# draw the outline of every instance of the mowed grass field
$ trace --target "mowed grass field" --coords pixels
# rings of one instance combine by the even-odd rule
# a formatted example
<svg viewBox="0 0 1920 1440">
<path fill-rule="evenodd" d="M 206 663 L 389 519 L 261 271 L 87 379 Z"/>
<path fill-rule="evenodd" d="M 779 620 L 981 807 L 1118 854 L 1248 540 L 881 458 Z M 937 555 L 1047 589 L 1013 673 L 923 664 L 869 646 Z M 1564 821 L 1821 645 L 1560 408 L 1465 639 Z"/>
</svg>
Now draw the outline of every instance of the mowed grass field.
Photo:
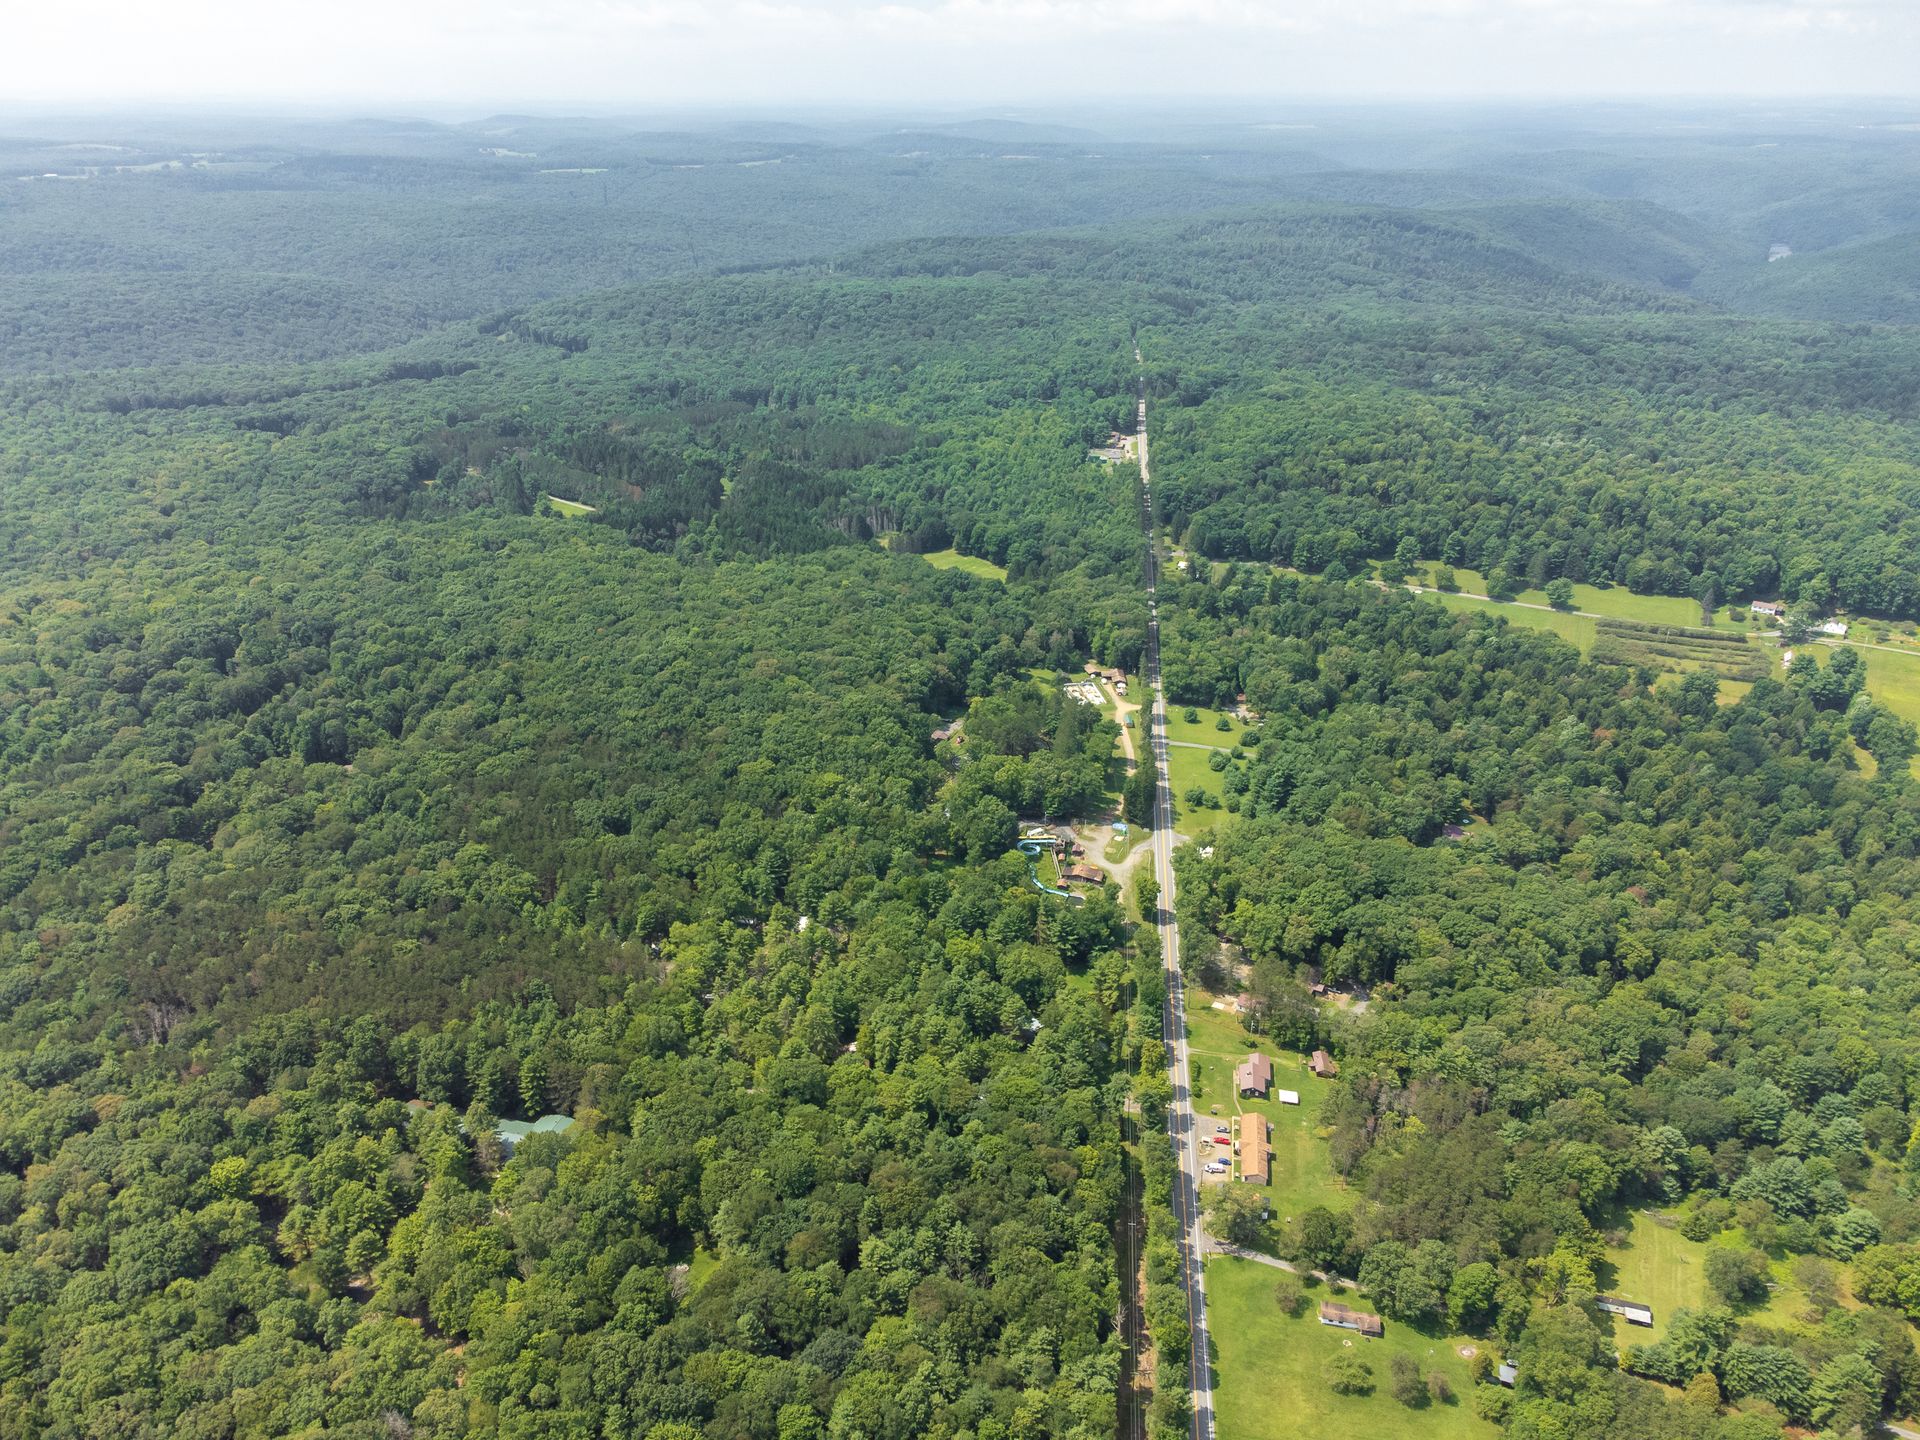
<svg viewBox="0 0 1920 1440">
<path fill-rule="evenodd" d="M 545 501 L 547 507 L 557 514 L 569 517 L 575 517 L 597 513 L 596 508 L 579 502 L 547 494 Z"/>
<path fill-rule="evenodd" d="M 1496 1440 L 1499 1428 L 1476 1417 L 1466 1361 L 1457 1353 L 1466 1340 L 1425 1335 L 1389 1321 L 1383 1338 L 1368 1339 L 1317 1322 L 1317 1304 L 1332 1295 L 1323 1287 L 1309 1287 L 1301 1315 L 1289 1318 L 1272 1299 L 1278 1271 L 1252 1261 L 1214 1256 L 1206 1265 L 1209 1326 L 1217 1351 L 1215 1402 L 1218 1440 L 1295 1440 L 1304 1436 L 1352 1437 L 1356 1440 Z M 1390 1397 L 1388 1359 L 1395 1351 L 1412 1355 L 1423 1374 L 1444 1374 L 1456 1397 L 1451 1403 L 1408 1408 Z M 1351 1345 L 1372 1367 L 1375 1389 L 1363 1397 L 1335 1395 L 1322 1376 L 1326 1361 Z M 1350 1293 L 1339 1299 L 1363 1311 L 1372 1308 Z"/>
<path fill-rule="evenodd" d="M 1682 597 L 1635 594 L 1623 586 L 1597 587 L 1586 584 L 1574 584 L 1574 609 L 1598 616 L 1662 625 L 1701 626 L 1701 612 L 1698 602 Z M 1455 566 L 1455 581 L 1461 591 L 1484 596 L 1487 582 L 1480 572 Z M 1545 590 L 1525 589 L 1518 591 L 1515 598 L 1524 604 L 1547 605 Z M 1429 585 L 1436 562 L 1425 562 L 1412 578 L 1415 584 Z M 1731 607 L 1722 606 L 1716 613 L 1715 626 L 1733 625 L 1727 618 Z"/>
<path fill-rule="evenodd" d="M 1184 707 L 1170 702 L 1167 707 L 1167 736 L 1173 740 L 1230 749 L 1240 743 L 1240 737 L 1249 726 L 1241 725 L 1231 714 L 1203 707 Z M 1217 720 L 1224 715 L 1228 720 L 1230 728 L 1224 731 L 1217 728 Z M 1193 721 L 1185 720 L 1185 711 L 1192 708 L 1197 718 Z"/>
<path fill-rule="evenodd" d="M 1190 787 L 1199 786 L 1216 802 L 1220 801 L 1223 773 L 1212 770 L 1208 763 L 1209 751 L 1183 746 L 1168 746 L 1168 776 L 1172 787 L 1177 827 L 1184 833 L 1190 835 L 1233 818 L 1220 804 L 1192 806 L 1184 798 Z"/>
<path fill-rule="evenodd" d="M 1705 1280 L 1705 1257 L 1715 1246 L 1737 1246 L 1743 1243 L 1738 1231 L 1725 1232 L 1709 1242 L 1689 1241 L 1676 1226 L 1663 1225 L 1646 1211 L 1633 1213 L 1627 1245 L 1605 1252 L 1613 1273 L 1599 1276 L 1607 1293 L 1651 1305 L 1655 1314 L 1652 1328 L 1631 1325 L 1618 1316 L 1613 1317 L 1615 1340 L 1621 1345 L 1654 1343 L 1664 1337 L 1676 1309 L 1698 1310 L 1715 1302 Z M 1785 1263 L 1773 1265 L 1775 1286 L 1768 1304 L 1742 1312 L 1742 1318 L 1783 1327 L 1795 1326 L 1797 1313 L 1806 1306 L 1804 1295 L 1790 1280 Z"/>
<path fill-rule="evenodd" d="M 1007 575 L 1006 569 L 982 558 L 962 554 L 950 548 L 942 551 L 924 553 L 920 558 L 939 569 L 956 569 L 981 578 L 1004 582 Z"/>
<path fill-rule="evenodd" d="M 1574 645 L 1584 654 L 1591 650 L 1596 634 L 1595 622 L 1591 617 L 1563 612 L 1533 609 L 1464 595 L 1429 591 L 1422 598 L 1436 600 L 1448 609 L 1463 612 L 1497 613 L 1516 625 L 1551 631 Z"/>
</svg>

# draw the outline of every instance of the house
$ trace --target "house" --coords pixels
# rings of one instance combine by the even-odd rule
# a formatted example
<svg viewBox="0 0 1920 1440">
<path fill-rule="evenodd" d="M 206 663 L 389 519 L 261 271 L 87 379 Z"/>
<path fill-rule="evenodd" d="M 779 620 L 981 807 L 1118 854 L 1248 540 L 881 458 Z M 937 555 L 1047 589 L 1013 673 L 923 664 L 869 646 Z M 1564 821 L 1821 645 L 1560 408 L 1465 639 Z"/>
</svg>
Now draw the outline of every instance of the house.
<svg viewBox="0 0 1920 1440">
<path fill-rule="evenodd" d="M 1655 1322 L 1651 1306 L 1610 1296 L 1602 1295 L 1596 1297 L 1596 1305 L 1601 1310 L 1621 1317 L 1631 1324 L 1650 1328 Z"/>
<path fill-rule="evenodd" d="M 1297 1106 L 1301 1103 L 1299 1093 L 1292 1090 L 1280 1090 L 1274 1093 L 1276 1099 L 1280 1104 Z"/>
<path fill-rule="evenodd" d="M 951 738 L 952 732 L 949 727 L 942 727 L 932 730 L 930 738 L 935 743 L 945 742 Z"/>
<path fill-rule="evenodd" d="M 1080 864 L 1074 864 L 1063 867 L 1060 873 L 1063 879 L 1074 882 L 1097 885 L 1104 884 L 1107 878 L 1105 872 L 1095 866 Z"/>
<path fill-rule="evenodd" d="M 1320 1078 L 1334 1078 L 1338 1073 L 1338 1065 L 1325 1049 L 1316 1049 L 1312 1054 L 1309 1061 L 1309 1067 L 1313 1074 Z"/>
<path fill-rule="evenodd" d="M 1318 1308 L 1318 1317 L 1321 1324 L 1356 1331 L 1364 1336 L 1379 1337 L 1384 1333 L 1383 1319 L 1378 1315 L 1360 1312 L 1340 1303 L 1322 1301 Z"/>
<path fill-rule="evenodd" d="M 1234 1073 L 1235 1088 L 1241 1096 L 1265 1096 L 1271 1086 L 1273 1077 L 1273 1064 L 1271 1059 L 1262 1053 L 1251 1054 L 1237 1066 Z"/>
<path fill-rule="evenodd" d="M 1818 633 L 1838 638 L 1843 638 L 1847 635 L 1849 627 L 1846 622 L 1839 620 L 1828 620 L 1817 627 Z"/>
<path fill-rule="evenodd" d="M 1510 1362 L 1502 1362 L 1496 1369 L 1496 1378 L 1499 1384 L 1508 1388 L 1513 1388 L 1517 1379 L 1517 1366 Z"/>
<path fill-rule="evenodd" d="M 499 1123 L 495 1133 L 507 1155 L 511 1155 L 518 1144 L 535 1134 L 564 1133 L 576 1123 L 572 1117 L 554 1113 L 545 1115 L 534 1121 L 504 1121 Z"/>
<path fill-rule="evenodd" d="M 1237 1116 L 1238 1151 L 1240 1159 L 1240 1179 L 1244 1182 L 1261 1185 L 1268 1184 L 1270 1176 L 1270 1148 L 1268 1138 L 1268 1124 L 1265 1117 L 1249 1112 Z"/>
<path fill-rule="evenodd" d="M 1751 613 L 1758 616 L 1777 618 L 1784 614 L 1785 606 L 1783 602 L 1753 601 L 1748 607 Z"/>
</svg>

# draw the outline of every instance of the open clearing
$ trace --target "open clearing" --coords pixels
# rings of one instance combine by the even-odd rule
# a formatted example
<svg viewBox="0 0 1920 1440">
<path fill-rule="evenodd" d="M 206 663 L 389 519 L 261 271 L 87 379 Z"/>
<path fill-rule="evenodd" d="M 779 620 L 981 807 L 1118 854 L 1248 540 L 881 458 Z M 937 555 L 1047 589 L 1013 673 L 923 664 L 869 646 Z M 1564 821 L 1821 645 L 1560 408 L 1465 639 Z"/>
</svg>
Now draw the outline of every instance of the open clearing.
<svg viewBox="0 0 1920 1440">
<path fill-rule="evenodd" d="M 1167 735 L 1170 740 L 1230 749 L 1239 743 L 1243 732 L 1254 727 L 1242 724 L 1230 714 L 1209 708 L 1180 706 L 1169 702 L 1167 709 Z M 1231 728 L 1224 730 L 1217 729 L 1217 720 L 1224 715 Z M 1196 721 L 1185 720 L 1185 714 L 1188 708 L 1194 709 Z"/>
<path fill-rule="evenodd" d="M 940 551 L 924 553 L 921 558 L 938 569 L 956 569 L 980 578 L 1004 582 L 1007 577 L 1006 569 L 982 558 L 962 554 L 950 548 Z"/>
<path fill-rule="evenodd" d="M 559 515 L 576 517 L 598 513 L 597 508 L 578 502 L 548 494 L 544 497 L 546 506 Z"/>
<path fill-rule="evenodd" d="M 1700 627 L 1701 611 L 1698 602 L 1684 597 L 1638 594 L 1622 586 L 1598 587 L 1586 584 L 1574 584 L 1574 610 L 1592 615 L 1655 624 Z M 1487 592 L 1485 577 L 1479 572 L 1455 566 L 1455 581 L 1461 592 L 1484 597 Z M 1542 589 L 1521 589 L 1514 598 L 1523 604 L 1547 605 L 1547 597 Z M 1423 562 L 1411 578 L 1415 584 L 1430 585 L 1436 562 Z M 1737 629 L 1747 628 L 1729 621 L 1729 607 L 1723 606 L 1716 611 L 1715 625 Z"/>
<path fill-rule="evenodd" d="M 1632 1214 L 1628 1244 L 1605 1252 L 1613 1274 L 1598 1277 L 1611 1294 L 1650 1305 L 1655 1313 L 1652 1328 L 1631 1325 L 1618 1316 L 1613 1317 L 1615 1339 L 1619 1345 L 1656 1343 L 1664 1335 L 1677 1308 L 1698 1309 L 1715 1302 L 1706 1287 L 1704 1257 L 1716 1246 L 1738 1246 L 1745 1243 L 1737 1230 L 1725 1232 L 1708 1242 L 1689 1241 L 1676 1226 L 1663 1225 L 1645 1210 Z M 1740 1312 L 1742 1318 L 1784 1327 L 1794 1326 L 1797 1313 L 1806 1306 L 1803 1293 L 1790 1281 L 1785 1263 L 1773 1264 L 1775 1288 L 1768 1304 Z"/>
<path fill-rule="evenodd" d="M 1301 1315 L 1289 1318 L 1272 1299 L 1277 1271 L 1252 1261 L 1216 1256 L 1207 1261 L 1206 1278 L 1210 1328 L 1217 1350 L 1215 1397 L 1218 1440 L 1289 1440 L 1315 1435 L 1364 1437 L 1368 1440 L 1494 1440 L 1499 1429 L 1475 1415 L 1466 1361 L 1457 1353 L 1464 1339 L 1425 1335 L 1390 1321 L 1382 1338 L 1368 1339 L 1317 1322 L 1318 1301 L 1332 1296 L 1326 1288 L 1309 1286 Z M 1388 1394 L 1389 1357 L 1397 1352 L 1413 1355 L 1423 1374 L 1444 1374 L 1456 1397 L 1453 1403 L 1407 1408 Z M 1326 1361 L 1350 1345 L 1372 1366 L 1375 1389 L 1369 1395 L 1341 1396 L 1330 1391 L 1322 1374 Z M 1371 1309 L 1350 1293 L 1340 1297 L 1344 1303 Z"/>
</svg>

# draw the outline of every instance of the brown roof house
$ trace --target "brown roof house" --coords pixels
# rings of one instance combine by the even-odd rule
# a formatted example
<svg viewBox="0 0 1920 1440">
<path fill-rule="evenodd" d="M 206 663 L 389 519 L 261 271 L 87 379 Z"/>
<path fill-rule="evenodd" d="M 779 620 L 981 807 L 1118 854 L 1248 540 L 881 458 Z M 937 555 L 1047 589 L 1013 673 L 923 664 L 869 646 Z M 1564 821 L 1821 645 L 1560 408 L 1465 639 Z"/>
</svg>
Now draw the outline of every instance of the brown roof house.
<svg viewBox="0 0 1920 1440">
<path fill-rule="evenodd" d="M 1273 1079 L 1273 1061 L 1264 1054 L 1257 1052 L 1248 1056 L 1235 1068 L 1234 1081 L 1237 1092 L 1242 1096 L 1266 1096 Z"/>
<path fill-rule="evenodd" d="M 1061 873 L 1064 879 L 1074 882 L 1098 885 L 1103 885 L 1107 877 L 1105 871 L 1090 865 L 1072 864 L 1062 868 Z"/>
<path fill-rule="evenodd" d="M 1244 1112 L 1237 1117 L 1237 1144 L 1240 1166 L 1239 1174 L 1242 1181 L 1262 1185 L 1269 1183 L 1270 1173 L 1270 1148 L 1268 1140 L 1268 1123 L 1264 1117 L 1251 1112 Z"/>
<path fill-rule="evenodd" d="M 1325 1049 L 1315 1049 L 1310 1057 L 1309 1066 L 1313 1074 L 1321 1078 L 1332 1078 L 1338 1074 L 1338 1065 Z"/>
<path fill-rule="evenodd" d="M 1384 1333 L 1383 1319 L 1378 1315 L 1360 1312 L 1340 1303 L 1322 1301 L 1318 1309 L 1318 1317 L 1321 1324 L 1356 1331 L 1364 1336 L 1379 1337 Z"/>
</svg>

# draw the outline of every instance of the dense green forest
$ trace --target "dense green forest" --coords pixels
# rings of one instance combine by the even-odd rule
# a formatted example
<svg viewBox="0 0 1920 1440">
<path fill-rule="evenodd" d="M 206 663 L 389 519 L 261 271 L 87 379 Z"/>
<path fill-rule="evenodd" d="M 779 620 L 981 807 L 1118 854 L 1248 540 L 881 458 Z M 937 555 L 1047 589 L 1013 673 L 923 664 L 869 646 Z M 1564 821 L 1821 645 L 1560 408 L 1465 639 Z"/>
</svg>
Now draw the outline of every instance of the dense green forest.
<svg viewBox="0 0 1920 1440">
<path fill-rule="evenodd" d="M 1521 1361 L 1521 1387 L 1471 1399 L 1520 1437 L 1835 1434 L 1920 1405 L 1912 1037 L 1920 828 L 1913 725 L 1844 650 L 1727 694 L 1360 581 L 1395 553 L 1492 572 L 1920 619 L 1920 318 L 1889 275 L 1912 246 L 1915 141 L 1806 128 L 1669 137 L 1663 123 L 1542 116 L 1531 131 L 1330 118 L 1311 133 L 1148 117 L 1114 132 L 1009 124 L 632 125 L 505 116 L 471 124 L 109 120 L 0 142 L 0 1437 L 637 1436 L 644 1440 L 1087 1440 L 1116 1433 L 1128 1176 L 1143 1175 L 1156 1437 L 1182 1433 L 1186 1302 L 1173 1278 L 1170 1150 L 1122 1140 L 1124 1114 L 1166 1103 L 1152 879 L 1050 897 L 1012 847 L 1021 821 L 1144 818 L 1110 719 L 1062 697 L 1086 661 L 1138 673 L 1149 627 L 1136 472 L 1089 453 L 1129 426 L 1145 368 L 1162 534 L 1203 562 L 1157 591 L 1169 701 L 1256 710 L 1244 747 L 1212 770 L 1226 820 L 1178 858 L 1185 964 L 1206 978 L 1239 946 L 1265 1033 L 1342 1057 L 1325 1143 L 1361 1203 L 1290 1229 L 1291 1255 L 1353 1278 L 1397 1323 L 1462 1328 Z M 1724 1298 L 1615 1361 L 1592 1306 L 1610 1234 L 1653 1204 L 1734 1255 Z M 1763 1314 L 1758 1267 L 1827 1266 L 1817 1321 Z M 1317 1005 L 1312 982 L 1370 988 L 1363 1019 Z M 499 1124 L 572 1118 L 507 1147 Z M 926 564 L 951 550 L 1004 580 Z"/>
<path fill-rule="evenodd" d="M 1783 1420 L 1841 1432 L 1920 1402 L 1909 1276 L 1920 1211 L 1909 1163 L 1916 1054 L 1909 1020 L 1920 995 L 1912 898 L 1920 875 L 1920 795 L 1908 779 L 1867 782 L 1852 757 L 1862 741 L 1888 776 L 1904 776 L 1915 732 L 1860 696 L 1861 666 L 1851 651 L 1721 706 L 1710 674 L 1656 690 L 1632 670 L 1586 663 L 1557 639 L 1351 583 L 1329 586 L 1285 577 L 1227 588 L 1217 618 L 1193 613 L 1167 643 L 1237 658 L 1267 736 L 1238 780 L 1241 820 L 1180 862 L 1190 965 L 1214 967 L 1216 935 L 1244 948 L 1264 1031 L 1303 1050 L 1338 1037 L 1345 1069 L 1325 1118 L 1333 1162 L 1364 1198 L 1352 1212 L 1317 1209 L 1297 1218 L 1287 1240 L 1299 1260 L 1353 1276 L 1390 1317 L 1497 1335 L 1524 1372 L 1506 1415 L 1514 1435 L 1702 1434 L 1700 1411 L 1625 1377 L 1629 1375 L 1747 1402 L 1723 1433 L 1764 1434 Z M 1676 1317 L 1660 1344 L 1628 1349 L 1619 1375 L 1593 1308 L 1608 1241 L 1632 1207 L 1682 1207 L 1689 1239 L 1734 1236 L 1721 1308 Z M 1853 1294 L 1879 1309 L 1841 1308 L 1832 1282 L 1806 1330 L 1763 1315 L 1769 1258 L 1853 1266 Z M 1309 982 L 1368 986 L 1380 1004 L 1336 1027 L 1310 1001 Z"/>
</svg>

